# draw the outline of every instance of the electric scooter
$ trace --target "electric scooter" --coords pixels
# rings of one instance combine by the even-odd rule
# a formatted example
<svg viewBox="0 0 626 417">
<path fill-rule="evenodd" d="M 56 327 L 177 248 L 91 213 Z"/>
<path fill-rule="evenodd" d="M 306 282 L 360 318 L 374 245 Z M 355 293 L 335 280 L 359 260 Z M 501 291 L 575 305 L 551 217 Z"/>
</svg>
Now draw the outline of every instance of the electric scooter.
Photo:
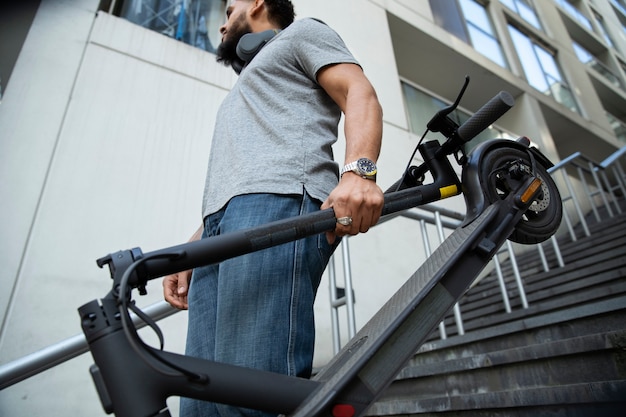
<svg viewBox="0 0 626 417">
<path fill-rule="evenodd" d="M 514 140 L 496 139 L 484 142 L 466 154 L 464 146 L 514 105 L 513 97 L 508 92 L 500 92 L 460 126 L 451 118 L 470 82 L 468 77 L 455 102 L 434 115 L 416 149 L 424 163 L 407 167 L 399 180 L 386 191 L 382 217 L 463 193 L 468 211 L 463 222 L 421 266 L 340 352 L 311 380 L 208 361 L 163 350 L 163 337 L 155 323 L 135 306 L 132 297 L 133 289 L 144 295 L 150 280 L 335 229 L 336 219 L 332 209 L 270 223 L 259 227 L 145 253 L 138 248 L 115 252 L 97 260 L 97 265 L 109 268 L 113 284 L 108 294 L 79 308 L 82 327 L 95 363 L 90 370 L 105 411 L 119 417 L 171 416 L 165 400 L 171 396 L 181 396 L 296 417 L 360 417 L 388 386 L 507 239 L 524 244 L 539 243 L 553 235 L 559 227 L 562 215 L 562 204 L 558 189 L 547 171 L 553 164 L 524 137 Z M 131 318 L 130 310 L 153 327 L 161 339 L 161 348 L 151 347 L 141 340 Z M 446 140 L 424 140 L 427 132 L 439 132 Z M 463 168 L 460 179 L 452 165 L 451 158 Z"/>
</svg>

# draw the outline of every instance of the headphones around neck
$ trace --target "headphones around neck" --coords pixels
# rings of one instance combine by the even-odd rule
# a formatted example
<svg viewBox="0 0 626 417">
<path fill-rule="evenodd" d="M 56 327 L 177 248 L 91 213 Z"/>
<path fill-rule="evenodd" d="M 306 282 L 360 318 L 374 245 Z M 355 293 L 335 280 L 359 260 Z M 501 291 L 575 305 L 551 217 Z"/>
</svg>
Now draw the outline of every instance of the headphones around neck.
<svg viewBox="0 0 626 417">
<path fill-rule="evenodd" d="M 234 61 L 231 65 L 238 75 L 243 69 L 275 35 L 281 31 L 277 29 L 271 29 L 261 32 L 244 34 L 239 41 L 236 48 L 236 53 L 240 61 Z"/>
</svg>

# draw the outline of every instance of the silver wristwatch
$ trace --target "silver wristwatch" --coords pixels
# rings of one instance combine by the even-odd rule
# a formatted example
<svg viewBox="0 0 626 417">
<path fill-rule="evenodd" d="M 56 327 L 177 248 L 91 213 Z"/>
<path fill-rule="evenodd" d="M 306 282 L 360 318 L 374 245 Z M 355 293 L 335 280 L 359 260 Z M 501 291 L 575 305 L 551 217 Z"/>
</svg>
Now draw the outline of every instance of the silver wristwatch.
<svg viewBox="0 0 626 417">
<path fill-rule="evenodd" d="M 351 171 L 355 173 L 363 178 L 372 180 L 376 181 L 377 168 L 376 164 L 371 160 L 367 158 L 359 158 L 358 160 L 345 165 L 341 171 L 341 176 L 345 173 Z"/>
</svg>

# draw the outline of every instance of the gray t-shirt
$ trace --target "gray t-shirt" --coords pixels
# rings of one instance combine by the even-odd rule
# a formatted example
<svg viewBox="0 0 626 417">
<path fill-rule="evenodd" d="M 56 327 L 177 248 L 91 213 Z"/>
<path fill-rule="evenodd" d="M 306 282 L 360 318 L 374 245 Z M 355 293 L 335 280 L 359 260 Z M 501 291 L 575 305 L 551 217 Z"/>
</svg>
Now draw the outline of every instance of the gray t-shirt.
<svg viewBox="0 0 626 417">
<path fill-rule="evenodd" d="M 208 168 L 203 205 L 203 218 L 218 211 L 232 198 L 238 195 L 254 193 L 301 194 L 304 188 L 313 198 L 324 201 L 338 182 L 338 166 L 333 160 L 332 144 L 337 140 L 337 131 L 341 110 L 316 81 L 318 71 L 328 65 L 342 63 L 358 64 L 337 33 L 323 23 L 313 19 L 303 19 L 295 22 L 272 38 L 243 71 L 218 111 Z"/>
</svg>

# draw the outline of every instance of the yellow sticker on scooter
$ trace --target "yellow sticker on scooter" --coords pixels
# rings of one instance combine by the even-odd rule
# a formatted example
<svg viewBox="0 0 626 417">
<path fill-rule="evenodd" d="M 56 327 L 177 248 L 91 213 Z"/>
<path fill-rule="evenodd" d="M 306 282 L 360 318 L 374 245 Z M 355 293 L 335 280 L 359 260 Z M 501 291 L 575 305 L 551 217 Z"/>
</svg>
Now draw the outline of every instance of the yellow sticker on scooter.
<svg viewBox="0 0 626 417">
<path fill-rule="evenodd" d="M 440 194 L 442 199 L 443 199 L 457 195 L 459 192 L 458 187 L 455 185 L 451 185 L 444 187 L 440 188 Z"/>
</svg>

